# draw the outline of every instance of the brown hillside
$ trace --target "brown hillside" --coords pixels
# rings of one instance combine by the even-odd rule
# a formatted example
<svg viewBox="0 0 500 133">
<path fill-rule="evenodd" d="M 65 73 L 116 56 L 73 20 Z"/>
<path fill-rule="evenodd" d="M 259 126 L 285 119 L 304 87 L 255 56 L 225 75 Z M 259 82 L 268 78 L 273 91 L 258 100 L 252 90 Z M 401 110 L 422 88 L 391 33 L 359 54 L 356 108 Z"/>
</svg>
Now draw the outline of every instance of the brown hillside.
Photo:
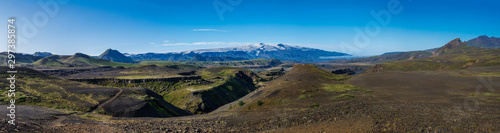
<svg viewBox="0 0 500 133">
<path fill-rule="evenodd" d="M 456 38 L 437 50 L 431 57 L 434 57 L 439 56 L 447 52 L 452 49 L 463 48 L 463 47 L 467 47 L 467 44 L 466 43 L 461 41 L 460 38 Z"/>
<path fill-rule="evenodd" d="M 343 75 L 338 75 L 322 70 L 311 64 L 295 64 L 292 70 L 283 76 L 268 83 L 263 87 L 236 101 L 221 107 L 214 112 L 237 111 L 235 112 L 244 111 L 280 111 L 284 109 L 289 110 L 301 110 L 309 108 L 314 104 L 325 105 L 336 101 L 344 99 L 336 96 L 344 95 L 342 96 L 353 96 L 358 94 L 354 91 L 364 92 L 365 90 L 344 83 L 343 80 L 347 79 L 347 76 Z M 239 105 L 239 101 L 246 103 L 242 106 Z M 264 104 L 259 105 L 256 103 L 259 101 Z"/>
</svg>

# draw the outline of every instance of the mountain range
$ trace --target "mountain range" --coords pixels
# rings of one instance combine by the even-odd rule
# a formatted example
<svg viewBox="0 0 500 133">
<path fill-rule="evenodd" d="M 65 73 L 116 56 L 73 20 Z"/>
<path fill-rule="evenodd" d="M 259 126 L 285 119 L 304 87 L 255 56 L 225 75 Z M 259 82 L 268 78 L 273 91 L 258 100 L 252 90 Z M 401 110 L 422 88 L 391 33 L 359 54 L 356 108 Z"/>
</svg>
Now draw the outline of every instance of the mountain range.
<svg viewBox="0 0 500 133">
<path fill-rule="evenodd" d="M 498 58 L 500 55 L 500 49 L 491 49 L 474 47 L 465 45 L 466 43 L 457 38 L 451 41 L 445 45 L 436 50 L 431 56 L 419 58 L 412 58 L 378 64 L 374 67 L 367 71 L 374 71 L 397 70 L 411 71 L 418 70 L 451 70 L 462 69 L 470 67 L 481 66 L 498 66 L 500 63 L 500 59 Z"/>
<path fill-rule="evenodd" d="M 318 49 L 281 44 L 271 45 L 261 43 L 259 44 L 255 44 L 236 47 L 208 49 L 203 49 L 181 52 L 159 53 L 152 53 L 134 54 L 120 53 L 118 50 L 108 49 L 96 58 L 113 62 L 128 63 L 132 63 L 144 60 L 182 61 L 237 61 L 255 59 L 275 59 L 285 61 L 312 62 L 319 61 L 324 61 L 328 59 L 321 57 L 352 56 L 345 53 L 327 51 Z M 338 59 L 327 61 L 333 63 L 355 63 L 359 62 L 372 63 L 380 63 L 403 60 L 423 58 L 433 56 L 437 56 L 457 47 L 472 47 L 492 49 L 500 48 L 500 39 L 495 37 L 489 37 L 484 35 L 464 42 L 462 42 L 456 39 L 443 47 L 419 51 L 399 52 L 390 52 L 380 55 L 362 58 L 344 59 Z M 48 52 L 37 52 L 33 54 L 27 54 L 17 53 L 18 64 L 30 63 L 34 63 L 34 65 L 49 66 L 71 66 L 68 61 L 64 61 L 67 56 L 54 55 Z M 0 63 L 5 65 L 7 55 L 5 52 L 0 54 Z M 78 63 L 81 65 L 88 66 L 88 63 Z M 89 58 L 87 59 L 96 60 L 93 58 Z M 83 54 L 75 54 L 79 55 Z"/>
<path fill-rule="evenodd" d="M 139 60 L 160 60 L 177 61 L 181 61 L 188 60 L 198 55 L 206 57 L 229 58 L 238 58 L 242 60 L 251 59 L 257 59 L 261 58 L 266 59 L 270 59 L 287 60 L 303 62 L 312 61 L 316 61 L 321 60 L 320 57 L 343 56 L 349 56 L 349 54 L 344 53 L 327 51 L 318 49 L 303 47 L 287 45 L 283 44 L 271 45 L 262 43 L 258 44 L 247 45 L 238 47 L 225 48 L 204 49 L 189 51 L 174 53 L 155 53 L 133 54 L 128 57 Z"/>
<path fill-rule="evenodd" d="M 77 53 L 71 56 L 67 55 L 53 55 L 46 57 L 40 59 L 30 64 L 25 65 L 25 66 L 32 67 L 89 67 L 108 66 L 114 66 L 112 67 L 121 66 L 129 66 L 133 64 L 125 63 L 115 62 L 94 57 L 81 53 Z"/>
<path fill-rule="evenodd" d="M 500 38 L 494 37 L 489 37 L 485 35 L 483 35 L 476 38 L 470 40 L 466 42 L 468 46 L 478 47 L 483 48 L 493 48 L 495 49 L 500 48 Z"/>
<path fill-rule="evenodd" d="M 108 50 L 99 56 L 100 59 L 122 62 L 122 60 L 126 60 L 125 64 L 134 59 L 139 61 L 142 60 L 155 60 L 178 61 L 234 61 L 254 59 L 275 59 L 287 61 L 309 62 L 324 61 L 329 58 L 323 58 L 321 57 L 350 56 L 352 55 L 344 53 L 328 51 L 318 49 L 282 44 L 269 45 L 271 44 L 258 43 L 260 44 L 254 44 L 235 47 L 224 48 L 204 49 L 194 50 L 181 52 L 159 53 L 127 54 L 122 54 L 115 50 L 111 52 Z M 419 51 L 401 52 L 390 52 L 377 56 L 363 58 L 347 59 L 337 59 L 330 62 L 343 63 L 365 62 L 378 63 L 410 59 L 415 59 L 433 56 L 437 56 L 447 51 L 456 47 L 464 47 L 468 46 L 482 48 L 500 48 L 500 38 L 490 37 L 483 35 L 465 42 L 450 41 L 453 43 L 442 48 L 437 48 Z"/>
<path fill-rule="evenodd" d="M 458 38 L 451 41 L 442 47 L 425 50 L 416 51 L 402 52 L 391 52 L 385 53 L 381 55 L 374 56 L 362 58 L 348 59 L 338 59 L 329 61 L 327 62 L 334 63 L 383 63 L 397 61 L 417 59 L 429 57 L 436 57 L 455 49 L 470 47 L 471 48 L 480 48 L 493 49 L 500 48 L 500 43 L 499 38 L 492 37 L 488 37 L 484 35 L 465 42 L 463 42 Z"/>
</svg>

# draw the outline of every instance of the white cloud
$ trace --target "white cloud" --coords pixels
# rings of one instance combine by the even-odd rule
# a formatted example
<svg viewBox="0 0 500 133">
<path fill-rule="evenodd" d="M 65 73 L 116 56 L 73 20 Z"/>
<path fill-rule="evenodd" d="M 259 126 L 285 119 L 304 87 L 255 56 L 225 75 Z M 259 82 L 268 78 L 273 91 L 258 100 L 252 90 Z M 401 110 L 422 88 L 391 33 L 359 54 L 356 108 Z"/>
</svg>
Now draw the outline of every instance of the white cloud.
<svg viewBox="0 0 500 133">
<path fill-rule="evenodd" d="M 166 41 L 162 41 L 166 43 L 171 42 L 168 40 L 164 40 Z"/>
<path fill-rule="evenodd" d="M 150 42 L 152 43 L 148 43 L 151 44 L 157 44 L 154 42 Z"/>
<path fill-rule="evenodd" d="M 194 29 L 191 31 L 208 31 L 221 32 L 230 32 L 225 30 L 211 29 Z"/>
</svg>

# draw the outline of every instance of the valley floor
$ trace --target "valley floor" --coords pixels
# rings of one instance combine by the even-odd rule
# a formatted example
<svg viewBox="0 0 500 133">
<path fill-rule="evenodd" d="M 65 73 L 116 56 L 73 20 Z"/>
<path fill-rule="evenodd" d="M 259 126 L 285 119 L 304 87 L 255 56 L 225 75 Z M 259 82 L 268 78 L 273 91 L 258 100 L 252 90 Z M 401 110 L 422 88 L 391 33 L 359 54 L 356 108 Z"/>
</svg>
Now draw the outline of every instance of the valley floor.
<svg viewBox="0 0 500 133">
<path fill-rule="evenodd" d="M 5 122 L 0 123 L 0 131 L 16 131 L 14 130 L 37 132 L 500 132 L 500 74 L 498 74 L 499 67 L 482 67 L 463 70 L 443 71 L 390 71 L 365 73 L 355 76 L 347 82 L 365 89 L 372 90 L 371 94 L 357 96 L 351 99 L 332 101 L 316 101 L 322 104 L 316 108 L 289 109 L 285 108 L 276 108 L 264 111 L 218 111 L 208 114 L 181 117 L 163 118 L 93 118 L 87 119 L 46 108 L 29 106 L 19 106 L 18 129 L 13 129 Z M 0 115 L 3 120 L 7 119 L 5 115 Z"/>
</svg>

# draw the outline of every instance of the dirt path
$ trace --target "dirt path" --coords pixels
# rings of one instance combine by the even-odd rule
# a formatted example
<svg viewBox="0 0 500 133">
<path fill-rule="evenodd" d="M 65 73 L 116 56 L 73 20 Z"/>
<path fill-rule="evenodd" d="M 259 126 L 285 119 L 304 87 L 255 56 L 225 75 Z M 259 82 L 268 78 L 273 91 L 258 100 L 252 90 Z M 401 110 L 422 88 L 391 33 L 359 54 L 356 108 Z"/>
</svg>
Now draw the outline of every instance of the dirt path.
<svg viewBox="0 0 500 133">
<path fill-rule="evenodd" d="M 120 88 L 116 88 L 119 89 L 119 92 L 114 96 L 101 104 L 99 104 L 96 108 L 89 112 L 87 113 L 91 113 L 101 108 L 105 105 L 109 103 L 118 97 L 123 91 L 124 90 Z"/>
<path fill-rule="evenodd" d="M 57 118 L 55 120 L 51 121 L 49 125 L 47 127 L 51 128 L 55 128 L 59 126 L 61 126 L 63 125 L 62 122 L 63 121 L 67 119 L 68 115 L 73 115 L 71 114 L 66 114 L 62 115 L 56 115 Z M 93 112 L 101 108 L 105 105 L 109 103 L 118 97 L 123 91 L 124 90 L 120 88 L 116 88 L 120 91 L 114 95 L 116 96 L 114 96 L 106 101 L 100 104 L 94 109 L 93 110 L 86 113 L 83 114 L 88 114 Z"/>
<path fill-rule="evenodd" d="M 62 125 L 62 121 L 66 119 L 67 116 L 65 115 L 59 115 L 61 116 L 57 116 L 57 119 L 51 122 L 48 126 L 48 127 L 53 128 L 58 127 L 56 126 L 61 126 Z"/>
</svg>

